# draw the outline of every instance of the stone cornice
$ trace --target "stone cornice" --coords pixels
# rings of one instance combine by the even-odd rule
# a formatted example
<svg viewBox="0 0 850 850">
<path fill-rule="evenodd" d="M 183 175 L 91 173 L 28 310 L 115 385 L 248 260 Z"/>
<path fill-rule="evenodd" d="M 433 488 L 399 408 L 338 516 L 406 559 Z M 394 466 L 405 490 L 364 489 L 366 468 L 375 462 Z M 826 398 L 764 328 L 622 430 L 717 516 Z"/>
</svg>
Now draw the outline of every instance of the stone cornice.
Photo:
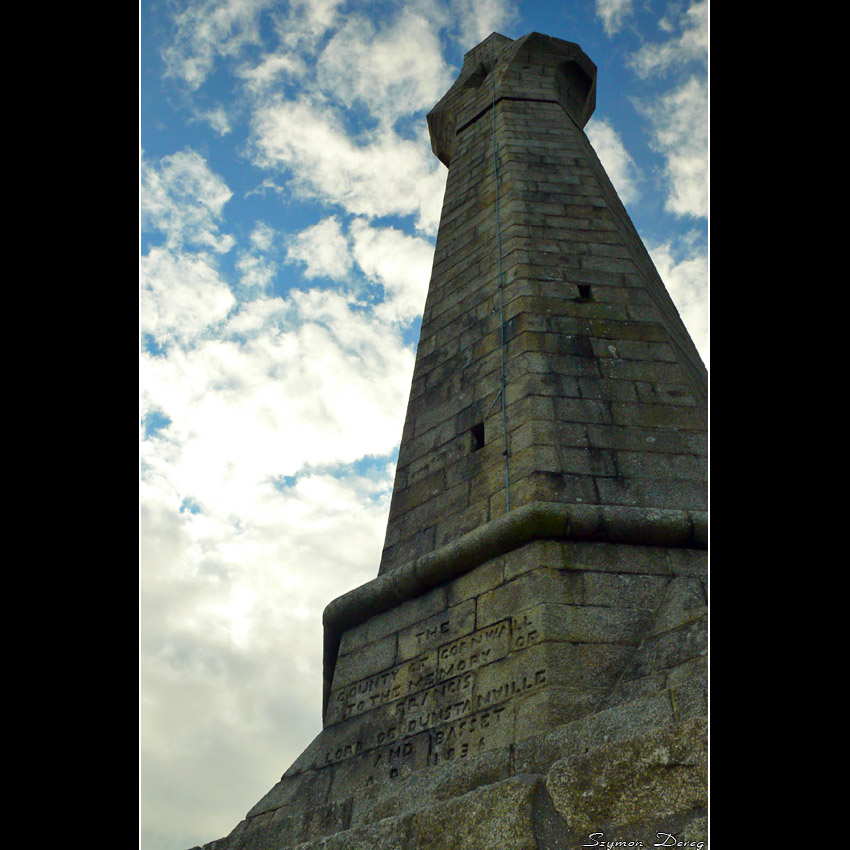
<svg viewBox="0 0 850 850">
<path fill-rule="evenodd" d="M 554 539 L 681 548 L 708 549 L 707 512 L 701 511 L 536 502 L 517 509 L 476 529 L 439 549 L 401 565 L 333 600 L 324 610 L 324 691 L 323 710 L 327 705 L 341 636 L 344 631 L 474 569 L 489 560 L 506 554 L 535 540 Z"/>
</svg>

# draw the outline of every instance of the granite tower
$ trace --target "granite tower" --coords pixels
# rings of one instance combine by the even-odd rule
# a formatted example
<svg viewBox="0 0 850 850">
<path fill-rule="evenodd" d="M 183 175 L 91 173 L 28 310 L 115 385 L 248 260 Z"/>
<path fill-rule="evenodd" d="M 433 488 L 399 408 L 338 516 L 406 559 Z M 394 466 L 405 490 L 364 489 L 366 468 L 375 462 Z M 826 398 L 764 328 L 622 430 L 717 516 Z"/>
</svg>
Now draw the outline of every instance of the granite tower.
<svg viewBox="0 0 850 850">
<path fill-rule="evenodd" d="M 433 149 L 449 173 L 382 558 L 376 579 L 329 604 L 325 612 L 325 687 L 322 732 L 229 837 L 209 846 L 221 850 L 267 848 L 404 850 L 566 850 L 596 841 L 655 841 L 659 833 L 698 843 L 706 840 L 706 720 L 707 380 L 705 368 L 631 221 L 583 131 L 595 105 L 596 67 L 576 44 L 536 33 L 514 40 L 495 33 L 467 54 L 458 80 L 428 116 Z"/>
</svg>

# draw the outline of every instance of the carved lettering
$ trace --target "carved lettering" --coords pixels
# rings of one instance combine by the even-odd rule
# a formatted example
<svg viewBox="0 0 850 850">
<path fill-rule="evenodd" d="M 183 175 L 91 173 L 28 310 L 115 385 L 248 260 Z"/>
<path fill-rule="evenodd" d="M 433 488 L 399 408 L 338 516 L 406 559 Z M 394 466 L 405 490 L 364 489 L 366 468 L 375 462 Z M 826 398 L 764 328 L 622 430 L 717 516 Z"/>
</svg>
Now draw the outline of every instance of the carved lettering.
<svg viewBox="0 0 850 850">
<path fill-rule="evenodd" d="M 511 650 L 515 650 L 522 649 L 539 642 L 541 639 L 541 633 L 539 628 L 534 619 L 528 615 L 528 612 L 514 617 L 511 624 L 512 640 Z"/>
<path fill-rule="evenodd" d="M 431 733 L 429 740 L 429 764 L 436 764 L 442 761 L 464 758 L 473 753 L 480 752 L 485 746 L 485 738 L 480 733 L 485 730 L 491 730 L 501 722 L 506 706 L 498 706 L 488 711 L 473 715 L 438 729 Z"/>
<path fill-rule="evenodd" d="M 438 663 L 437 676 L 439 680 L 450 678 L 480 667 L 505 657 L 509 649 L 510 635 L 509 621 L 505 620 L 440 647 L 438 651 Z"/>
<path fill-rule="evenodd" d="M 450 624 L 448 620 L 439 624 L 429 625 L 424 627 L 415 633 L 416 640 L 420 644 L 424 641 L 432 639 L 441 634 L 447 634 L 450 630 Z"/>
<path fill-rule="evenodd" d="M 432 688 L 399 700 L 391 708 L 393 721 L 379 728 L 368 745 L 361 740 L 344 744 L 326 752 L 325 763 L 332 763 L 375 749 L 373 768 L 382 767 L 391 759 L 399 759 L 411 753 L 410 740 L 421 733 L 428 733 L 430 763 L 464 756 L 485 746 L 485 739 L 501 721 L 508 702 L 514 697 L 546 685 L 548 671 L 543 668 L 530 673 L 519 675 L 476 693 L 476 673 L 469 673 L 440 683 Z"/>
<path fill-rule="evenodd" d="M 359 754 L 363 751 L 363 742 L 358 740 L 352 743 L 343 744 L 331 750 L 326 750 L 325 760 L 325 764 L 332 764 L 341 760 L 352 757 Z"/>
<path fill-rule="evenodd" d="M 399 774 L 400 767 L 414 756 L 415 747 L 414 740 L 407 740 L 388 747 L 376 750 L 370 766 L 373 771 L 377 769 L 386 770 L 389 778 L 396 778 Z"/>
<path fill-rule="evenodd" d="M 503 702 L 518 694 L 523 693 L 546 683 L 546 670 L 542 669 L 528 675 L 524 675 L 519 678 L 511 680 L 476 695 L 476 709 Z"/>
</svg>

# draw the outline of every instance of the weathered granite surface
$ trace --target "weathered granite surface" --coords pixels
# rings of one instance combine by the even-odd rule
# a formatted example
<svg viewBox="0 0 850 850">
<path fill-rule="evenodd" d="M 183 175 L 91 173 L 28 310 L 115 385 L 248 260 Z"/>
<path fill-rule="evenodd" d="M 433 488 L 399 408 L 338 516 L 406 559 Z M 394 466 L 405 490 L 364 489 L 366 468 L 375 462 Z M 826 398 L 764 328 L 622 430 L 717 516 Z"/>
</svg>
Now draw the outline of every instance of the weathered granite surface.
<svg viewBox="0 0 850 850">
<path fill-rule="evenodd" d="M 379 574 L 388 574 L 527 504 L 538 503 L 687 511 L 706 511 L 706 370 L 648 254 L 582 128 L 595 105 L 595 66 L 576 44 L 534 33 L 513 41 L 495 33 L 467 55 L 457 81 L 429 116 L 434 151 L 450 166 Z"/>
<path fill-rule="evenodd" d="M 707 847 L 707 429 L 705 369 L 654 267 L 582 129 L 595 106 L 595 67 L 577 45 L 534 33 L 514 41 L 494 33 L 466 56 L 460 77 L 428 117 L 434 152 L 450 169 L 380 570 L 376 579 L 331 603 L 325 611 L 325 687 L 322 732 L 228 837 L 205 846 L 210 850 L 566 850 L 615 842 L 648 847 L 669 835 L 675 846 Z"/>
<path fill-rule="evenodd" d="M 228 839 L 208 845 L 209 850 L 299 847 L 451 848 L 460 847 L 580 847 L 592 832 L 651 839 L 657 831 L 705 838 L 706 552 L 698 549 L 543 540 L 490 560 L 457 578 L 344 631 L 323 731 Z M 510 843 L 491 844 L 480 837 L 480 833 Z"/>
</svg>

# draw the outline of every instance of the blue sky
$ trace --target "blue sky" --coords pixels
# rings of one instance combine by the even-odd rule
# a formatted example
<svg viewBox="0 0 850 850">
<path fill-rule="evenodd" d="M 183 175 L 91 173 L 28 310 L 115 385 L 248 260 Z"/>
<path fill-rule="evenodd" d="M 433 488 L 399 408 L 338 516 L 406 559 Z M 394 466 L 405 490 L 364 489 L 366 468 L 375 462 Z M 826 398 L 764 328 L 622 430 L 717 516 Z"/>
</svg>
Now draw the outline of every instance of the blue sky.
<svg viewBox="0 0 850 850">
<path fill-rule="evenodd" d="M 599 68 L 596 112 L 586 129 L 708 366 L 708 23 L 706 2 L 444 0 L 361 2 L 357 0 L 180 0 L 142 3 L 140 11 L 140 198 L 141 842 L 145 850 L 181 850 L 228 833 L 318 733 L 321 723 L 321 612 L 331 599 L 376 576 L 446 174 L 430 150 L 424 116 L 451 84 L 467 51 L 493 31 L 515 38 L 534 30 L 579 43 Z"/>
</svg>

